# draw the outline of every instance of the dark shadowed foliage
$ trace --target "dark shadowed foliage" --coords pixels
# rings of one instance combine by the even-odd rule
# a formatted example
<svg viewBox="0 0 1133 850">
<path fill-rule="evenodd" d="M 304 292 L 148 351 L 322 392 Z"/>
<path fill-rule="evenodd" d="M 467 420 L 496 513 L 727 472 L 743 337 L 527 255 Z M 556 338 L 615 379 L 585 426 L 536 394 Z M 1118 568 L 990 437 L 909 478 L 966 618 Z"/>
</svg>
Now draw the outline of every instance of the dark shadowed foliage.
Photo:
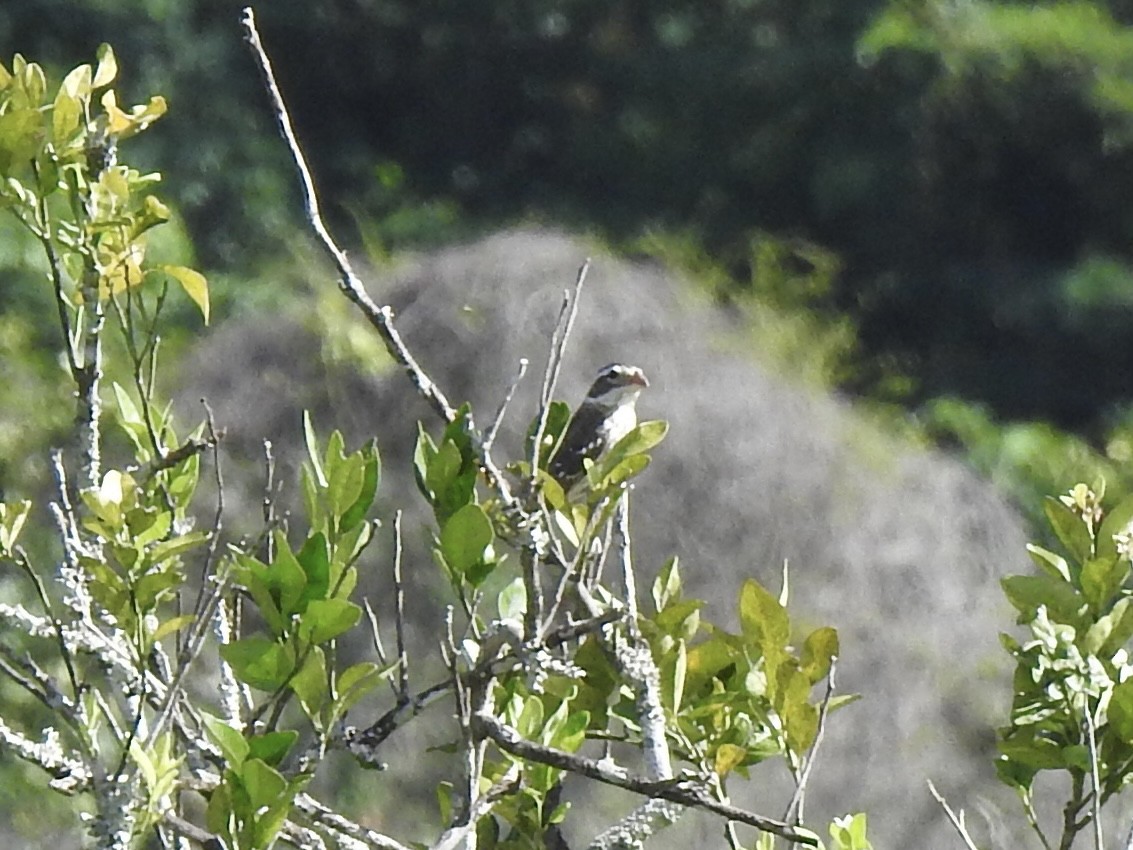
<svg viewBox="0 0 1133 850">
<path fill-rule="evenodd" d="M 776 586 L 784 561 L 790 561 L 791 606 L 804 623 L 829 622 L 843 633 L 839 688 L 865 693 L 865 699 L 834 716 L 814 783 L 813 816 L 867 810 L 878 846 L 949 847 L 954 841 L 923 783 L 931 777 L 955 804 L 973 808 L 993 793 L 991 714 L 1010 697 L 995 632 L 1008 624 L 996 578 L 1026 562 L 1021 522 L 999 497 L 955 459 L 920 449 L 886 434 L 840 399 L 804 390 L 729 350 L 730 320 L 694 297 L 691 288 L 658 265 L 630 264 L 599 254 L 594 261 L 567 360 L 561 396 L 576 403 L 596 367 L 615 359 L 642 365 L 653 383 L 638 407 L 643 416 L 670 420 L 671 434 L 640 481 L 634 498 L 637 560 L 651 574 L 670 554 L 680 554 L 685 579 L 728 620 L 736 590 L 747 574 Z M 258 512 L 261 435 L 275 440 L 283 480 L 291 481 L 305 406 L 323 429 L 342 427 L 355 442 L 377 432 L 385 460 L 387 509 L 413 508 L 406 525 L 411 543 L 421 540 L 421 514 L 410 476 L 414 418 L 435 426 L 404 376 L 388 369 L 377 379 L 326 367 L 319 360 L 320 343 L 295 317 L 267 316 L 224 324 L 201 344 L 182 375 L 184 405 L 207 396 L 227 434 L 229 493 Z M 556 232 L 513 231 L 413 259 L 395 272 L 373 275 L 371 291 L 394 305 L 406 340 L 452 399 L 470 399 L 481 422 L 489 420 L 523 356 L 540 372 L 563 291 L 590 250 L 585 243 Z M 419 818 L 432 804 L 411 808 L 393 788 L 403 746 L 391 741 L 392 773 L 379 776 L 364 806 L 381 808 L 380 820 Z M 529 374 L 515 401 L 496 455 L 510 459 L 532 409 L 538 379 Z M 415 545 L 412 564 L 414 607 L 428 609 L 436 569 Z M 775 813 L 786 801 L 771 782 L 752 803 Z M 380 598 L 389 577 L 371 573 L 371 593 Z M 435 643 L 436 635 L 417 635 L 418 651 Z M 656 845 L 701 827 L 694 821 Z"/>
</svg>

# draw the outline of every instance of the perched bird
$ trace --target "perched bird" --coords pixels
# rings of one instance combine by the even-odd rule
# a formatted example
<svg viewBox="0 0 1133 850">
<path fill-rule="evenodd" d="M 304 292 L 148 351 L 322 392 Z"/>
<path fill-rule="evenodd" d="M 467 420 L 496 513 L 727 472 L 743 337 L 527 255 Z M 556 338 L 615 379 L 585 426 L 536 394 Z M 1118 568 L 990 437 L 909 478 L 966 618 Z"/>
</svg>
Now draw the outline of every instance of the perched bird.
<svg viewBox="0 0 1133 850">
<path fill-rule="evenodd" d="M 547 472 L 572 496 L 577 494 L 576 486 L 585 480 L 584 458 L 596 461 L 636 426 L 637 420 L 635 408 L 636 400 L 648 383 L 643 371 L 637 367 L 614 363 L 603 367 L 599 372 L 586 397 L 573 414 L 562 440 L 550 461 Z"/>
</svg>

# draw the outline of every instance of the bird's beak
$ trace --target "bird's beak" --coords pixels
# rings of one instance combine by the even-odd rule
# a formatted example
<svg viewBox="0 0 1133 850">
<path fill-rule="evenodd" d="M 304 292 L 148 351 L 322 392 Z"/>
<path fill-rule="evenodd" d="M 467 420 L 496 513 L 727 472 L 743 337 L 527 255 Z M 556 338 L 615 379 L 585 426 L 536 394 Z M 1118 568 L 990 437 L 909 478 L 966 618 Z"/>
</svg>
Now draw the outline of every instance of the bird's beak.
<svg viewBox="0 0 1133 850">
<path fill-rule="evenodd" d="M 630 378 L 630 382 L 638 385 L 644 388 L 649 386 L 649 383 L 643 371 L 639 369 L 632 371 Z"/>
</svg>

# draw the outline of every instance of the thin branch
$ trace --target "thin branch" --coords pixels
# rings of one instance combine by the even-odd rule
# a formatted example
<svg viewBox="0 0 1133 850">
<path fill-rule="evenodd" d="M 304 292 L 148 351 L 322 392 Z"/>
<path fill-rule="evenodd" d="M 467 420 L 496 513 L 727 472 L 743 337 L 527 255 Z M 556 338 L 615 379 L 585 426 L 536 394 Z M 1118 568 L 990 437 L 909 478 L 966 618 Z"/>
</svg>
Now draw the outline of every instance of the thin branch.
<svg viewBox="0 0 1133 850">
<path fill-rule="evenodd" d="M 54 608 L 47 594 L 46 589 L 41 578 L 32 566 L 26 553 L 21 547 L 16 550 L 16 562 L 32 582 L 45 614 L 51 623 L 60 655 L 63 660 L 68 676 L 72 691 L 72 699 L 78 702 L 80 695 L 80 685 L 73 661 L 73 657 L 64 635 L 62 622 L 55 613 Z"/>
<path fill-rule="evenodd" d="M 938 791 L 930 779 L 927 782 L 930 792 L 943 809 L 950 822 L 961 838 L 968 850 L 979 850 L 967 829 L 963 810 L 956 812 L 951 808 L 945 799 Z"/>
<path fill-rule="evenodd" d="M 466 822 L 447 829 L 432 846 L 431 850 L 457 850 L 465 846 L 464 842 L 475 832 L 478 822 L 489 814 L 496 802 L 520 789 L 520 769 L 518 763 L 512 763 L 504 775 L 490 787 L 488 791 L 478 797 L 470 808 Z"/>
<path fill-rule="evenodd" d="M 407 647 L 405 633 L 404 590 L 402 575 L 402 512 L 397 510 L 394 520 L 394 555 L 393 574 L 395 590 L 395 619 L 398 673 L 398 701 L 408 700 L 410 687 L 409 680 Z"/>
<path fill-rule="evenodd" d="M 545 371 L 530 461 L 531 466 L 532 484 L 537 470 L 542 441 L 545 433 L 549 410 L 554 394 L 561 368 L 564 353 L 577 314 L 582 289 L 590 267 L 590 258 L 587 258 L 578 271 L 573 291 L 565 291 L 556 326 L 552 336 L 552 342 Z"/>
<path fill-rule="evenodd" d="M 1100 804 L 1101 790 L 1098 764 L 1099 764 L 1094 722 L 1087 699 L 1086 704 L 1083 709 L 1083 714 L 1086 724 L 1093 790 L 1091 797 L 1094 834 L 1095 850 L 1103 850 L 1103 844 L 1102 827 L 1100 813 Z"/>
<path fill-rule="evenodd" d="M 225 486 L 219 447 L 221 435 L 216 429 L 213 411 L 207 400 L 202 397 L 201 402 L 206 414 L 207 443 L 212 449 L 214 480 L 217 491 L 217 499 L 213 519 L 213 524 L 205 560 L 201 573 L 201 587 L 194 605 L 194 614 L 199 617 L 204 601 L 204 588 L 214 571 L 221 535 L 225 510 Z"/>
<path fill-rule="evenodd" d="M 295 808 L 306 817 L 331 829 L 339 834 L 350 838 L 376 850 L 411 850 L 407 846 L 389 837 L 349 820 L 326 806 L 306 793 L 300 793 L 295 800 Z"/>
<path fill-rule="evenodd" d="M 483 452 L 490 453 L 507 410 L 513 399 L 519 385 L 526 373 L 529 363 L 528 358 L 520 358 L 518 371 L 497 411 L 495 416 L 484 437 L 483 444 Z"/>
<path fill-rule="evenodd" d="M 804 818 L 804 805 L 806 788 L 823 739 L 831 700 L 835 691 L 836 657 L 832 657 L 826 679 L 827 685 L 820 708 L 816 735 L 805 758 L 803 768 L 790 802 L 782 819 L 788 822 L 802 822 Z"/>
<path fill-rule="evenodd" d="M 339 288 L 358 308 L 382 340 L 389 354 L 405 371 L 421 396 L 445 422 L 452 423 L 456 417 L 456 411 L 437 384 L 427 375 L 410 352 L 394 324 L 394 313 L 389 304 L 379 307 L 367 293 L 344 251 L 336 243 L 323 222 L 311 172 L 300 147 L 268 57 L 257 31 L 252 8 L 245 7 L 240 20 L 245 31 L 245 38 L 255 55 L 279 130 L 292 156 L 301 184 L 308 219 L 317 237 L 332 258 L 339 273 Z M 506 478 L 483 449 L 483 442 L 476 435 L 473 427 L 474 447 L 479 461 L 490 484 L 508 506 L 517 506 Z"/>
<path fill-rule="evenodd" d="M 649 780 L 633 776 L 629 772 L 606 761 L 597 761 L 526 740 L 518 732 L 487 713 L 479 712 L 473 716 L 474 730 L 478 736 L 491 738 L 502 750 L 518 757 L 578 774 L 600 782 L 654 798 L 659 798 L 690 807 L 700 808 L 806 846 L 818 846 L 814 835 L 791 825 L 714 800 L 705 791 L 701 783 L 694 780 Z"/>
</svg>

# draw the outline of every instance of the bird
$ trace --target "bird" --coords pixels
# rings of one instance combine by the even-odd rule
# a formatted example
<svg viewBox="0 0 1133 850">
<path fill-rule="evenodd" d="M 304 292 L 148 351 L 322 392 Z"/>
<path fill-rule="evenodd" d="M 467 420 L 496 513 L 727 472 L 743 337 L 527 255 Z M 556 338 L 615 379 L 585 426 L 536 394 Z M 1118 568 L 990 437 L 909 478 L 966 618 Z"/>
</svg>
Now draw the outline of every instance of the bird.
<svg viewBox="0 0 1133 850">
<path fill-rule="evenodd" d="M 585 458 L 595 462 L 636 426 L 637 420 L 635 405 L 641 391 L 650 385 L 642 369 L 619 363 L 611 363 L 600 369 L 585 398 L 574 412 L 563 436 L 548 465 L 548 473 L 571 499 L 577 496 L 585 479 Z"/>
</svg>

